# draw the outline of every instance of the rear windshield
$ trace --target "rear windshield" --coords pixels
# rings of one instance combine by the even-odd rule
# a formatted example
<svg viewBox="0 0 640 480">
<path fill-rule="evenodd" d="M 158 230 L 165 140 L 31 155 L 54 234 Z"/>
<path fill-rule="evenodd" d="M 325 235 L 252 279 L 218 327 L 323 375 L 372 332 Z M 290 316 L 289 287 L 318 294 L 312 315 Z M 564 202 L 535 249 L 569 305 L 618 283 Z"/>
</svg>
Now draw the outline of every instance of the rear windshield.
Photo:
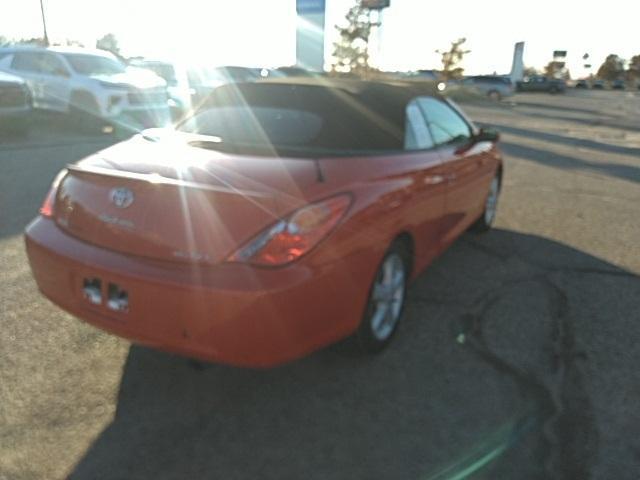
<svg viewBox="0 0 640 480">
<path fill-rule="evenodd" d="M 320 154 L 341 155 L 403 150 L 404 132 L 389 132 L 387 119 L 366 103 L 344 92 L 332 92 L 327 89 L 307 89 L 303 87 L 289 89 L 264 87 L 258 89 L 241 91 L 234 87 L 219 95 L 193 116 L 178 126 L 178 130 L 189 133 L 216 137 L 220 140 L 207 147 L 237 152 L 293 154 L 302 156 Z"/>
<path fill-rule="evenodd" d="M 227 144 L 258 145 L 275 145 L 283 147 L 298 147 L 312 144 L 322 129 L 324 120 L 318 115 L 308 112 L 298 110 L 272 107 L 256 107 L 251 109 L 239 107 L 223 107 L 208 109 L 197 114 L 183 124 L 181 130 L 185 132 L 217 137 Z"/>
</svg>

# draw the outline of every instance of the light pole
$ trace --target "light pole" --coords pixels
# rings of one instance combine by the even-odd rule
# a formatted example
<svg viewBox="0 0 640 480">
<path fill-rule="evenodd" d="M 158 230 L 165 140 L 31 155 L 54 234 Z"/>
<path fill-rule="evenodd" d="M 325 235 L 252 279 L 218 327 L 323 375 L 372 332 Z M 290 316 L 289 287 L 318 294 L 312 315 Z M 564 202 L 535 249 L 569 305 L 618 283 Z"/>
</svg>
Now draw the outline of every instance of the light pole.
<svg viewBox="0 0 640 480">
<path fill-rule="evenodd" d="M 45 15 L 43 3 L 43 0 L 40 0 L 42 19 L 44 34 L 44 40 L 45 46 L 49 46 L 49 40 L 47 31 Z"/>
</svg>

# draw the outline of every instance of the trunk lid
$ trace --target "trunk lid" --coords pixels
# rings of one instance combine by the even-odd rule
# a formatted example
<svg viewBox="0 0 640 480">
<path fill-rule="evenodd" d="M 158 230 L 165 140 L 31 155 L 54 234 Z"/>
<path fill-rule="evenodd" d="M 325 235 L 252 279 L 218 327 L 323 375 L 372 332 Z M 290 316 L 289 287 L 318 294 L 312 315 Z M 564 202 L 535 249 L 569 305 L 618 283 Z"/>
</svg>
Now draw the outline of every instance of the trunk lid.
<svg viewBox="0 0 640 480">
<path fill-rule="evenodd" d="M 318 180 L 313 161 L 272 158 L 235 157 L 188 146 L 182 142 L 152 142 L 137 138 L 113 147 L 70 167 L 58 190 L 54 212 L 56 223 L 70 234 L 87 242 L 112 250 L 156 259 L 215 264 L 222 261 L 256 234 L 283 216 L 307 202 L 303 192 Z"/>
</svg>

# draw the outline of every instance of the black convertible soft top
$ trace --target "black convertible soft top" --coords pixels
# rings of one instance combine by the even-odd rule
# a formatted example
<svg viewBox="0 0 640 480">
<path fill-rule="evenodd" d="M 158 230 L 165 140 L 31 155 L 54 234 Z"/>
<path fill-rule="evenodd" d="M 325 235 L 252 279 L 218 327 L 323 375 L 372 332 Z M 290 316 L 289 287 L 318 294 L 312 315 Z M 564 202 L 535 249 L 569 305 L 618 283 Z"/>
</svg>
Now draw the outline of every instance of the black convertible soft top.
<svg viewBox="0 0 640 480">
<path fill-rule="evenodd" d="M 294 109 L 315 114 L 323 119 L 323 125 L 320 131 L 306 146 L 313 149 L 360 151 L 399 150 L 404 149 L 406 113 L 407 105 L 418 96 L 440 97 L 434 84 L 425 82 L 389 82 L 346 79 L 335 79 L 324 77 L 305 78 L 264 79 L 254 83 L 229 84 L 216 89 L 203 106 L 204 110 L 215 107 L 241 107 L 249 110 L 262 107 Z"/>
</svg>

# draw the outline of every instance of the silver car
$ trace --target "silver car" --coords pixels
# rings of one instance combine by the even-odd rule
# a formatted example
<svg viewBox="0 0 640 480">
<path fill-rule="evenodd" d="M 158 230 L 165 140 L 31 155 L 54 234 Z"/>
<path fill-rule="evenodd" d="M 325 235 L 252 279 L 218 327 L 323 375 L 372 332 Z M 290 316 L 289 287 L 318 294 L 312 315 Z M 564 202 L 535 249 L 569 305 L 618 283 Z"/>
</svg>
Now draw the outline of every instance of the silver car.
<svg viewBox="0 0 640 480">
<path fill-rule="evenodd" d="M 471 76 L 463 78 L 462 85 L 471 86 L 480 92 L 493 100 L 499 100 L 503 98 L 512 96 L 515 92 L 515 88 L 511 80 L 508 76 L 490 75 L 483 75 L 479 76 Z"/>
<path fill-rule="evenodd" d="M 25 81 L 18 77 L 8 74 L 0 72 L 0 133 L 9 132 L 15 132 L 22 133 L 27 129 L 28 123 L 28 118 L 32 110 L 32 101 L 30 91 Z"/>
<path fill-rule="evenodd" d="M 138 122 L 143 126 L 158 126 L 168 122 L 169 116 L 165 81 L 148 70 L 128 68 L 115 57 L 107 52 L 87 49 L 54 47 L 49 48 L 33 47 L 0 48 L 0 70 L 23 78 L 27 83 L 33 95 L 33 104 L 35 108 L 66 112 L 75 111 L 109 120 Z"/>
</svg>

